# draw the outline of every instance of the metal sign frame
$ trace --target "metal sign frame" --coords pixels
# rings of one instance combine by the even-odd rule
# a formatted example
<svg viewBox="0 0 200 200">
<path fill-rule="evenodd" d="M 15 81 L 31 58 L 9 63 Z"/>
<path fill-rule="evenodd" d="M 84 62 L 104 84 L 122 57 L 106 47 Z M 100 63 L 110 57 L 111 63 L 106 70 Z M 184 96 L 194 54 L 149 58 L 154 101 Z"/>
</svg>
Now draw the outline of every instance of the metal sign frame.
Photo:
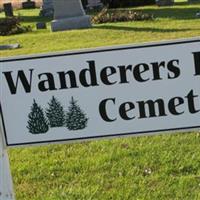
<svg viewBox="0 0 200 200">
<path fill-rule="evenodd" d="M 15 200 L 15 194 L 13 188 L 13 184 L 11 172 L 10 168 L 9 159 L 6 146 L 2 128 L 2 124 L 1 115 L 0 118 L 0 200 Z"/>
</svg>

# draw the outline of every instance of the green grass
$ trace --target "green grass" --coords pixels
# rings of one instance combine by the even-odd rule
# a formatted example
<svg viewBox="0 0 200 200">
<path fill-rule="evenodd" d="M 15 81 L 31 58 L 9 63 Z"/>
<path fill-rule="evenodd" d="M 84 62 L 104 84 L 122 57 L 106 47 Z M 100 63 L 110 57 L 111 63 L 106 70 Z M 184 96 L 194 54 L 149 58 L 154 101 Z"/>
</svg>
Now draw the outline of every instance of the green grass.
<svg viewBox="0 0 200 200">
<path fill-rule="evenodd" d="M 146 200 L 158 199 L 167 200 L 200 200 L 200 135 L 196 133 L 185 134 L 165 135 L 122 139 L 118 139 L 90 142 L 86 142 L 79 144 L 55 145 L 43 147 L 11 150 L 10 153 L 11 162 L 17 196 L 19 200 L 25 199 L 42 200 L 80 200 L 96 199 L 100 200 L 104 199 L 123 200 L 133 200 L 131 199 Z"/>
<path fill-rule="evenodd" d="M 9 152 L 17 199 L 22 200 L 138 200 L 200 200 L 200 133 L 182 133 L 143 137 L 85 142 L 78 144 L 54 145 L 38 147 L 10 149 Z M 91 29 L 67 31 L 51 34 L 49 24 L 50 19 L 43 19 L 38 17 L 39 10 L 17 11 L 24 19 L 23 24 L 34 26 L 35 22 L 43 20 L 48 22 L 48 30 L 36 31 L 34 28 L 33 32 L 19 35 L 0 37 L 0 44 L 20 43 L 22 47 L 21 49 L 9 51 L 0 51 L 2 57 L 17 55 L 37 53 L 102 46 L 136 43 L 194 37 L 200 36 L 200 20 L 195 17 L 196 12 L 200 10 L 200 4 L 195 4 L 191 5 L 179 5 L 172 7 L 158 8 L 154 6 L 141 8 L 136 8 L 145 12 L 152 13 L 157 17 L 154 22 L 137 22 L 115 23 L 96 25 Z"/>
<path fill-rule="evenodd" d="M 165 40 L 180 38 L 194 37 L 200 35 L 200 26 L 199 19 L 195 17 L 196 12 L 200 10 L 200 4 L 195 4 L 193 5 L 182 5 L 171 7 L 167 7 L 159 8 L 155 6 L 142 8 L 137 8 L 137 10 L 142 10 L 145 12 L 151 13 L 155 15 L 156 19 L 151 22 L 147 21 L 141 22 L 112 23 L 96 25 L 91 29 L 67 31 L 54 33 L 50 32 L 50 19 L 42 19 L 38 16 L 39 10 L 23 10 L 16 11 L 16 15 L 20 15 L 24 20 L 23 24 L 33 26 L 33 32 L 20 35 L 14 35 L 7 37 L 0 37 L 0 44 L 20 43 L 23 48 L 13 51 L 5 51 L 1 52 L 2 56 L 7 56 L 38 53 L 54 51 L 60 51 L 64 50 L 85 48 L 114 45 L 136 43 Z M 36 31 L 35 26 L 36 21 L 48 21 L 48 30 Z M 4 15 L 1 13 L 0 17 Z"/>
</svg>

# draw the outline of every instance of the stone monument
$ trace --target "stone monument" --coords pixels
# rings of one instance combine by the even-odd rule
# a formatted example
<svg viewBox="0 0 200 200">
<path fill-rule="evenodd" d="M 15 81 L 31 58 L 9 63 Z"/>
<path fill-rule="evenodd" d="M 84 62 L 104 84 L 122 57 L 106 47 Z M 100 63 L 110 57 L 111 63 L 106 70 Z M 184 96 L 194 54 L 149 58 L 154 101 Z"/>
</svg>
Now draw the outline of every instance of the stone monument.
<svg viewBox="0 0 200 200">
<path fill-rule="evenodd" d="M 91 9 L 95 8 L 99 8 L 103 7 L 103 2 L 102 4 L 101 0 L 87 0 L 88 4 L 87 3 L 87 8 Z"/>
<path fill-rule="evenodd" d="M 43 0 L 43 2 L 42 7 L 40 12 L 40 16 L 47 17 L 53 17 L 54 12 L 53 1 L 54 0 Z"/>
<path fill-rule="evenodd" d="M 7 17 L 13 17 L 13 8 L 11 3 L 4 3 L 3 6 L 6 18 Z"/>
<path fill-rule="evenodd" d="M 156 0 L 156 4 L 159 6 L 170 6 L 174 5 L 174 0 Z"/>
<path fill-rule="evenodd" d="M 27 0 L 26 2 L 22 2 L 22 8 L 25 9 L 32 9 L 36 7 L 36 3 L 35 2 L 31 0 Z"/>
<path fill-rule="evenodd" d="M 54 19 L 51 23 L 51 27 L 53 32 L 56 31 L 60 31 L 74 29 L 88 28 L 91 27 L 90 17 L 87 15 L 86 15 L 82 5 L 81 0 L 53 0 L 54 10 Z"/>
</svg>

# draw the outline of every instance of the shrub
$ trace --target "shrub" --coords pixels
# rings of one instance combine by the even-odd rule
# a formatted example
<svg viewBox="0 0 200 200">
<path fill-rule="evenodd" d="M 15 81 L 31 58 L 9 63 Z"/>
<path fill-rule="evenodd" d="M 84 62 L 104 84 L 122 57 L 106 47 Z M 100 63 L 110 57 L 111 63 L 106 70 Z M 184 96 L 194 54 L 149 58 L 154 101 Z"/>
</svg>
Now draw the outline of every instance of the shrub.
<svg viewBox="0 0 200 200">
<path fill-rule="evenodd" d="M 114 10 L 108 11 L 108 9 L 107 8 L 103 8 L 101 12 L 96 15 L 97 16 L 92 17 L 92 23 L 98 24 L 102 23 L 115 22 L 134 21 L 152 20 L 153 20 L 153 15 L 142 13 L 141 11 L 125 10 Z"/>
<path fill-rule="evenodd" d="M 103 5 L 108 5 L 110 9 L 111 8 L 126 7 L 134 6 L 138 6 L 151 5 L 155 4 L 155 0 L 103 0 L 101 1 L 105 4 Z"/>
<path fill-rule="evenodd" d="M 4 36 L 7 35 L 17 34 L 26 32 L 31 31 L 31 27 L 29 26 L 22 26 L 21 27 L 19 18 L 15 17 L 6 17 L 8 18 L 0 19 L 0 35 Z"/>
</svg>

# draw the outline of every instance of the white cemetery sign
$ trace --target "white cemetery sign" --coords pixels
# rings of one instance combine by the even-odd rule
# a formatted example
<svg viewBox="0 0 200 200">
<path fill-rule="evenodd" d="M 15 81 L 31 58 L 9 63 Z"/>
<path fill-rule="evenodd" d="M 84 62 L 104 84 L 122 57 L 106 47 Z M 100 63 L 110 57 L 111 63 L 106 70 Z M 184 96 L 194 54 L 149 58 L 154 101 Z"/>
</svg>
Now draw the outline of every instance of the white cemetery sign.
<svg viewBox="0 0 200 200">
<path fill-rule="evenodd" d="M 154 44 L 147 44 L 139 46 L 129 46 L 61 53 L 59 54 L 41 55 L 3 59 L 1 61 L 0 81 L 1 89 L 1 108 L 3 119 L 5 137 L 7 146 L 11 146 L 87 139 L 111 136 L 132 135 L 145 133 L 160 132 L 168 130 L 178 130 L 198 128 L 200 127 L 200 39 Z"/>
<path fill-rule="evenodd" d="M 6 147 L 47 143 L 55 143 L 111 137 L 142 135 L 149 135 L 160 132 L 194 130 L 200 129 L 200 38 L 139 45 L 134 45 L 59 53 L 44 55 L 24 56 L 13 58 L 5 58 L 0 60 L 0 84 L 1 94 L 0 98 L 2 123 L 1 144 L 1 156 L 5 152 Z M 9 166 L 7 160 L 1 157 L 1 163 Z M 4 183 L 10 186 L 12 182 Z M 3 186 L 1 181 L 1 195 Z"/>
</svg>

